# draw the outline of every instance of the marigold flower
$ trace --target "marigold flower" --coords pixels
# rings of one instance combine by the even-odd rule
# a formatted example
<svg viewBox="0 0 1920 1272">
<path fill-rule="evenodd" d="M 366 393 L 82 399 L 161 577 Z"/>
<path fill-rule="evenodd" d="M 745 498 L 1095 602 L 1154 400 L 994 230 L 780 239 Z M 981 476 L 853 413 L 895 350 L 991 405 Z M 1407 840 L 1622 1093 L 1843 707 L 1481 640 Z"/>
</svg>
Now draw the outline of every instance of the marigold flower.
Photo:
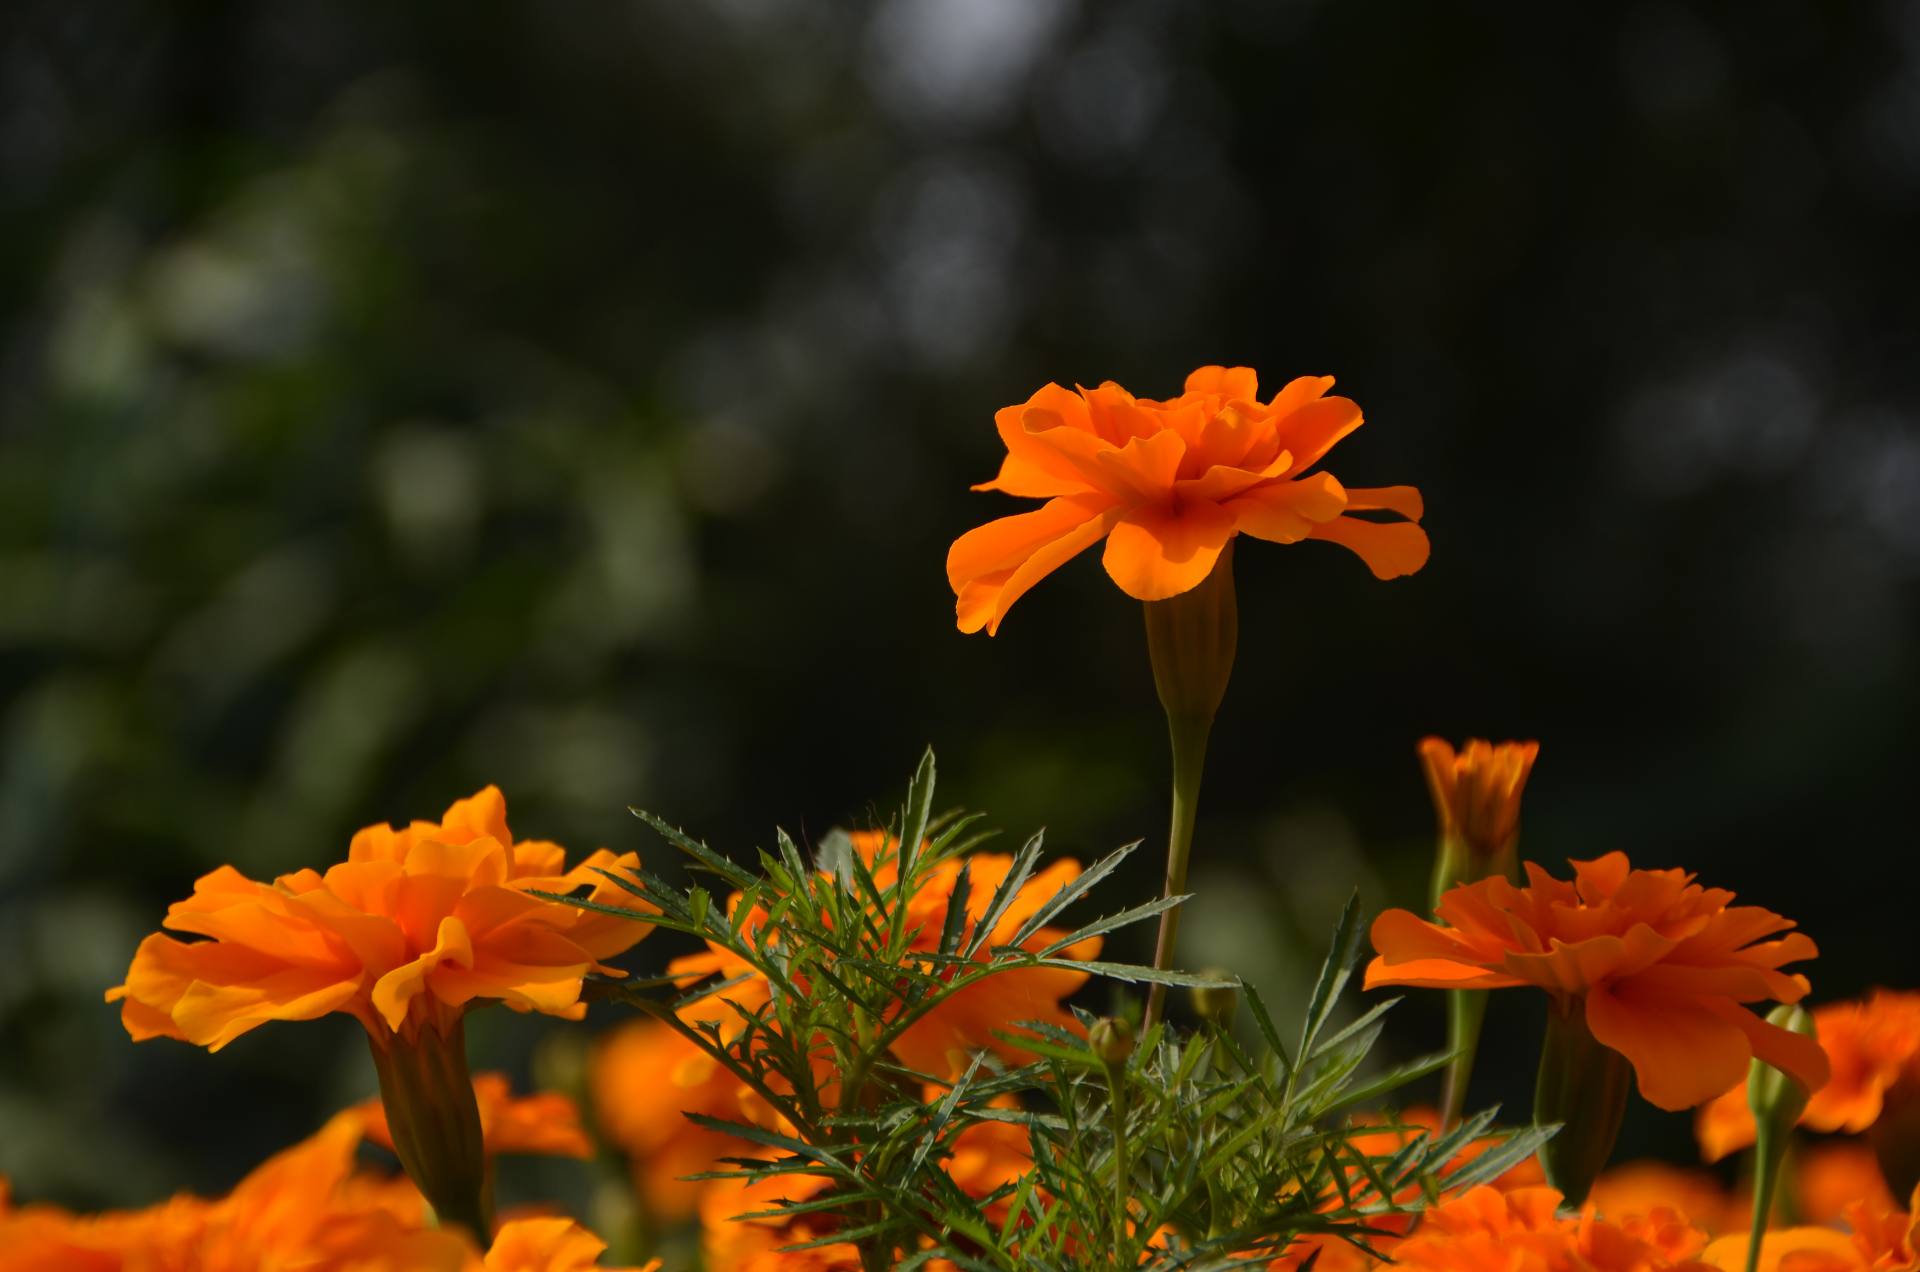
<svg viewBox="0 0 1920 1272">
<path fill-rule="evenodd" d="M 1750 1200 L 1745 1192 L 1731 1192 L 1709 1171 L 1684 1168 L 1656 1160 L 1640 1160 L 1607 1169 L 1595 1182 L 1587 1198 L 1598 1214 L 1617 1222 L 1665 1208 L 1682 1213 L 1691 1224 L 1709 1235 L 1746 1229 L 1750 1214 Z"/>
<path fill-rule="evenodd" d="M 589 1065 L 589 1084 L 596 1113 L 606 1137 L 630 1156 L 637 1193 L 650 1213 L 668 1220 L 692 1215 L 706 1185 L 684 1177 L 711 1170 L 726 1156 L 751 1156 L 754 1150 L 746 1142 L 698 1125 L 682 1114 L 691 1112 L 719 1118 L 742 1119 L 743 1083 L 718 1062 L 666 1023 L 648 1019 L 629 1022 L 601 1037 Z"/>
<path fill-rule="evenodd" d="M 589 886 L 593 900 L 628 902 L 627 894 L 595 871 L 637 869 L 638 856 L 599 850 L 569 871 L 559 844 L 512 840 L 503 795 L 492 786 L 450 807 L 442 822 L 365 828 L 352 838 L 347 861 L 320 873 L 307 868 L 262 884 L 225 865 L 198 880 L 192 896 L 170 907 L 165 926 L 209 939 L 188 943 L 160 933 L 143 940 L 123 984 L 108 991 L 108 1001 L 123 1001 L 123 1022 L 135 1040 L 172 1036 L 216 1050 L 269 1020 L 308 1020 L 337 1010 L 354 1014 L 373 1037 L 417 1031 L 425 1023 L 443 1027 L 476 999 L 497 999 L 516 1009 L 579 1019 L 584 1013 L 579 990 L 587 972 L 620 973 L 602 963 L 647 935 L 645 924 L 546 900 L 537 892 L 568 893 Z"/>
<path fill-rule="evenodd" d="M 1880 1118 L 1888 1093 L 1905 1075 L 1920 1078 L 1920 993 L 1882 990 L 1863 1000 L 1825 1004 L 1812 1011 L 1817 1038 L 1830 1060 L 1831 1080 L 1812 1095 L 1798 1123 L 1816 1131 L 1856 1133 L 1869 1129 Z M 1698 1111 L 1695 1131 L 1706 1160 L 1715 1161 L 1754 1142 L 1755 1126 L 1743 1083 L 1729 1089 Z"/>
<path fill-rule="evenodd" d="M 1621 1223 L 1601 1219 L 1590 1205 L 1578 1218 L 1560 1218 L 1561 1195 L 1550 1187 L 1528 1188 L 1505 1192 L 1483 1185 L 1428 1211 L 1417 1232 L 1394 1248 L 1396 1265 L 1422 1272 L 1676 1272 L 1705 1272 L 1697 1258 L 1707 1239 L 1675 1212 L 1666 1209 Z"/>
<path fill-rule="evenodd" d="M 492 1224 L 481 1132 L 464 1051 L 463 1014 L 474 1000 L 496 999 L 515 1009 L 579 1019 L 586 1009 L 579 996 L 587 973 L 621 974 L 601 961 L 632 947 L 649 929 L 644 923 L 547 899 L 586 887 L 597 901 L 626 900 L 625 892 L 598 871 L 636 870 L 638 857 L 599 850 L 569 872 L 559 844 L 512 839 L 500 790 L 492 786 L 451 806 L 441 821 L 365 828 L 353 837 L 347 860 L 324 871 L 300 870 L 263 885 L 225 865 L 197 881 L 193 896 L 170 907 L 165 926 L 207 938 L 189 943 L 158 932 L 142 941 L 123 984 L 107 992 L 108 1001 L 123 1000 L 122 1021 L 136 1041 L 165 1035 L 217 1049 L 268 1020 L 305 1020 L 340 1010 L 356 1016 L 367 1031 L 398 1153 L 406 1170 L 443 1218 L 484 1234 Z"/>
<path fill-rule="evenodd" d="M 503 1073 L 485 1072 L 474 1075 L 472 1084 L 480 1118 L 484 1148 L 488 1156 L 521 1154 L 561 1156 L 585 1159 L 592 1155 L 592 1146 L 581 1125 L 579 1108 L 571 1098 L 558 1092 L 541 1092 L 522 1097 L 513 1096 L 510 1082 Z M 391 1151 L 394 1146 L 384 1104 L 376 1097 L 356 1106 L 354 1110 L 362 1119 L 367 1139 Z"/>
<path fill-rule="evenodd" d="M 1850 1234 L 1823 1227 L 1796 1227 L 1768 1232 L 1762 1240 L 1756 1272 L 1911 1272 L 1920 1266 L 1920 1190 L 1905 1211 L 1873 1208 L 1866 1202 L 1854 1202 L 1845 1212 Z M 1745 1235 L 1731 1235 L 1712 1242 L 1701 1256 L 1705 1262 L 1726 1272 L 1745 1272 L 1751 1239 Z"/>
<path fill-rule="evenodd" d="M 1349 490 L 1327 472 L 1308 473 L 1334 445 L 1362 423 L 1361 411 L 1350 399 L 1326 396 L 1333 377 L 1297 377 L 1263 405 L 1253 369 L 1210 366 L 1192 372 L 1180 397 L 1162 401 L 1137 398 L 1115 383 L 1071 391 L 1050 383 L 1021 405 L 1000 409 L 995 422 L 1008 453 L 996 478 L 975 488 L 1049 501 L 1036 511 L 1005 517 L 965 533 L 952 545 L 947 564 L 960 630 L 996 632 L 1011 605 L 1036 582 L 1105 537 L 1104 566 L 1123 591 L 1141 601 L 1162 600 L 1193 588 L 1208 576 L 1231 537 L 1241 533 L 1284 544 L 1315 537 L 1349 547 L 1382 579 L 1411 574 L 1424 566 L 1430 546 L 1418 523 L 1424 509 L 1418 491 L 1408 486 Z M 1348 514 L 1391 513 L 1406 521 L 1379 521 Z"/>
<path fill-rule="evenodd" d="M 266 1161 L 221 1201 L 182 1196 L 146 1210 L 90 1216 L 68 1214 L 51 1207 L 29 1207 L 0 1215 L 0 1264 L 13 1272 L 72 1272 L 93 1269 L 135 1272 L 196 1269 L 354 1269 L 366 1272 L 471 1272 L 479 1255 L 458 1229 L 423 1228 L 418 1205 L 397 1196 L 356 1172 L 353 1155 L 362 1135 L 362 1120 L 352 1111 L 335 1116 L 318 1134 Z"/>
<path fill-rule="evenodd" d="M 1632 870 L 1624 853 L 1614 852 L 1592 861 L 1574 862 L 1575 881 L 1558 880 L 1530 862 L 1526 888 L 1497 876 L 1451 889 L 1439 902 L 1437 924 L 1403 910 L 1387 910 L 1372 925 L 1376 956 L 1366 974 L 1366 988 L 1397 984 L 1449 989 L 1491 989 L 1532 985 L 1545 990 L 1570 1010 L 1580 1010 L 1594 1039 L 1631 1061 L 1642 1096 L 1670 1111 L 1698 1105 L 1741 1080 L 1755 1055 L 1816 1091 L 1827 1080 L 1827 1059 L 1816 1042 L 1768 1024 L 1741 1004 L 1767 1000 L 1796 1003 L 1809 989 L 1806 978 L 1778 971 L 1782 964 L 1817 956 L 1815 944 L 1800 932 L 1762 941 L 1795 925 L 1759 907 L 1729 907 L 1733 893 L 1697 886 L 1692 875 L 1680 870 Z"/>
</svg>

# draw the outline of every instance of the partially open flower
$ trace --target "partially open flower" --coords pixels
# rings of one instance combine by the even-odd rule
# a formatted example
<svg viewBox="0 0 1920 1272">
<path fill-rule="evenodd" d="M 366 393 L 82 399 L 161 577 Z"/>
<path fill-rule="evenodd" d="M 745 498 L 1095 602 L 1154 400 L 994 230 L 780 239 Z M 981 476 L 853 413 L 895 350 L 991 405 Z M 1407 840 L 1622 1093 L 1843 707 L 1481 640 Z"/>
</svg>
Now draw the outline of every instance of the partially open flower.
<svg viewBox="0 0 1920 1272">
<path fill-rule="evenodd" d="M 1789 920 L 1758 907 L 1731 907 L 1732 892 L 1701 887 L 1680 870 L 1633 870 L 1624 854 L 1573 863 L 1575 881 L 1558 880 L 1527 862 L 1528 887 L 1497 877 L 1454 888 L 1438 904 L 1438 924 L 1399 909 L 1380 914 L 1371 931 L 1377 956 L 1366 973 L 1367 988 L 1398 984 L 1457 989 L 1533 986 L 1545 990 L 1567 1010 L 1578 1009 L 1596 1041 L 1631 1060 L 1642 1096 L 1664 1109 L 1692 1108 L 1742 1080 L 1756 1055 L 1815 1091 L 1827 1080 L 1827 1059 L 1816 1042 L 1767 1023 L 1742 1004 L 1764 1001 L 1797 1002 L 1810 988 L 1804 977 L 1778 971 L 1780 965 L 1817 955 L 1813 941 L 1799 933 L 1762 941 L 1795 925 Z"/>
<path fill-rule="evenodd" d="M 1412 574 L 1429 556 L 1419 493 L 1409 486 L 1349 490 L 1327 472 L 1309 472 L 1339 440 L 1362 424 L 1361 411 L 1349 398 L 1325 396 L 1333 377 L 1297 377 L 1263 404 L 1253 369 L 1210 366 L 1192 372 L 1181 395 L 1164 401 L 1138 398 L 1113 382 L 1073 391 L 1049 383 L 1023 404 L 999 410 L 995 422 L 1008 453 L 997 478 L 977 488 L 1049 501 L 1036 511 L 1006 517 L 970 531 L 952 545 L 947 565 L 961 630 L 995 632 L 1012 604 L 1035 583 L 1104 537 L 1104 567 L 1125 593 L 1142 601 L 1165 600 L 1207 579 L 1228 541 L 1238 533 L 1285 544 L 1313 537 L 1349 547 L 1382 579 Z M 1378 520 L 1353 513 L 1386 514 L 1406 520 Z"/>
<path fill-rule="evenodd" d="M 1443 739 L 1428 736 L 1419 743 L 1419 752 L 1439 823 L 1443 856 L 1456 849 L 1463 859 L 1447 881 L 1448 886 L 1510 869 L 1522 793 L 1539 750 L 1538 742 L 1504 742 L 1497 745 L 1473 738 L 1458 752 Z"/>
</svg>

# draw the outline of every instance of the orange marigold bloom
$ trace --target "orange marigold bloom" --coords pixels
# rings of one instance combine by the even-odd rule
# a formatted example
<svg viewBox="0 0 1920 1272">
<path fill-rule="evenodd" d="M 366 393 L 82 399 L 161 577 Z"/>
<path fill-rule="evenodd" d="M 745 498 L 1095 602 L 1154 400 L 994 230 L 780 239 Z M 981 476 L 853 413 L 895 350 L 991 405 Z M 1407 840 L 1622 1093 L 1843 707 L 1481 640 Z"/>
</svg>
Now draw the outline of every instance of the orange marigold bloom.
<svg viewBox="0 0 1920 1272">
<path fill-rule="evenodd" d="M 1759 907 L 1731 907 L 1732 892 L 1701 887 L 1681 870 L 1632 870 L 1624 853 L 1614 852 L 1592 861 L 1573 862 L 1574 881 L 1558 880 L 1527 862 L 1528 887 L 1497 876 L 1452 889 L 1439 902 L 1437 924 L 1403 910 L 1387 910 L 1372 925 L 1376 956 L 1365 975 L 1367 988 L 1398 984 L 1450 989 L 1489 989 L 1533 985 L 1561 999 L 1578 999 L 1593 1038 L 1631 1061 L 1643 1097 L 1672 1111 L 1703 1103 L 1742 1078 L 1755 1055 L 1817 1091 L 1827 1080 L 1827 1059 L 1816 1042 L 1767 1023 L 1741 1004 L 1767 1000 L 1795 1003 L 1809 990 L 1807 979 L 1777 970 L 1782 964 L 1816 956 L 1816 946 L 1802 933 L 1761 941 L 1795 924 Z"/>
<path fill-rule="evenodd" d="M 1408 486 L 1348 490 L 1328 472 L 1308 473 L 1337 442 L 1362 424 L 1360 408 L 1348 398 L 1326 396 L 1333 377 L 1297 377 L 1263 405 L 1253 369 L 1210 366 L 1192 372 L 1180 397 L 1162 401 L 1137 398 L 1115 383 L 1071 391 L 1050 383 L 1022 404 L 998 411 L 995 423 L 1008 452 L 997 478 L 976 488 L 1049 501 L 1036 511 L 1005 517 L 970 531 L 954 543 L 946 562 L 961 631 L 996 631 L 1011 605 L 1035 583 L 1104 537 L 1104 567 L 1123 591 L 1141 601 L 1163 600 L 1199 585 L 1236 533 L 1286 544 L 1317 537 L 1353 549 L 1381 579 L 1411 574 L 1424 566 L 1429 552 L 1419 492 Z M 1351 516 L 1355 512 L 1392 513 L 1406 521 L 1383 521 Z"/>
<path fill-rule="evenodd" d="M 192 896 L 170 907 L 165 926 L 209 939 L 191 942 L 156 933 L 142 941 L 123 984 L 108 991 L 108 1001 L 123 1000 L 122 1022 L 137 1041 L 165 1035 L 216 1049 L 269 1020 L 305 1020 L 339 1010 L 355 1015 L 376 1040 L 432 1024 L 444 1032 L 474 999 L 497 999 L 516 1009 L 579 1019 L 581 982 L 588 972 L 620 973 L 602 963 L 644 937 L 648 925 L 543 899 L 536 892 L 569 893 L 586 886 L 595 900 L 631 905 L 630 896 L 595 870 L 636 870 L 638 856 L 599 850 L 569 871 L 559 844 L 514 840 L 507 827 L 505 798 L 492 786 L 452 806 L 440 823 L 367 827 L 352 838 L 347 861 L 320 873 L 308 868 L 262 884 L 225 865 L 198 880 Z"/>
<path fill-rule="evenodd" d="M 1522 793 L 1540 749 L 1537 742 L 1505 742 L 1497 745 L 1473 738 L 1458 752 L 1444 739 L 1428 736 L 1417 746 L 1444 840 L 1459 843 L 1477 858 L 1490 862 L 1504 859 L 1516 835 Z"/>
<path fill-rule="evenodd" d="M 684 1177 L 715 1169 L 723 1156 L 752 1156 L 756 1150 L 745 1142 L 698 1125 L 682 1115 L 688 1112 L 744 1121 L 740 1100 L 746 1088 L 733 1074 L 669 1025 L 651 1019 L 628 1022 L 600 1038 L 588 1067 L 594 1108 L 605 1136 L 631 1157 L 636 1190 L 650 1213 L 666 1219 L 682 1219 L 692 1214 L 706 1185 Z"/>
<path fill-rule="evenodd" d="M 1599 1175 L 1589 1194 L 1589 1201 L 1599 1214 L 1617 1222 L 1669 1208 L 1684 1215 L 1693 1225 L 1709 1235 L 1745 1229 L 1750 1220 L 1750 1198 L 1746 1192 L 1730 1192 L 1711 1172 L 1677 1167 L 1661 1161 L 1641 1160 L 1610 1168 Z"/>
<path fill-rule="evenodd" d="M 1676 1213 L 1667 1209 L 1620 1224 L 1601 1219 L 1591 1205 L 1577 1218 L 1559 1216 L 1561 1194 L 1548 1187 L 1525 1188 L 1507 1192 L 1481 1185 L 1428 1211 L 1418 1231 L 1393 1250 L 1397 1266 L 1429 1272 L 1706 1272 L 1697 1258 L 1707 1239 Z"/>
<path fill-rule="evenodd" d="M 571 1098 L 558 1092 L 542 1092 L 515 1098 L 505 1074 L 485 1072 L 474 1075 L 472 1083 L 480 1118 L 485 1152 L 490 1156 L 502 1154 L 548 1155 L 586 1159 L 592 1155 L 592 1146 L 581 1125 L 579 1108 Z M 394 1147 L 385 1107 L 376 1096 L 353 1109 L 362 1119 L 367 1139 L 391 1151 Z"/>
<path fill-rule="evenodd" d="M 1856 1133 L 1869 1129 L 1881 1115 L 1889 1091 L 1905 1076 L 1920 1079 L 1920 993 L 1881 990 L 1864 1000 L 1825 1004 L 1812 1012 L 1817 1037 L 1831 1064 L 1831 1080 L 1812 1095 L 1798 1123 L 1817 1131 Z M 1696 1133 L 1706 1160 L 1713 1161 L 1753 1143 L 1755 1127 L 1743 1080 L 1701 1109 L 1696 1118 Z"/>
<path fill-rule="evenodd" d="M 1758 1272 L 1911 1272 L 1920 1267 L 1920 1189 L 1916 1191 L 1907 1211 L 1874 1208 L 1862 1200 L 1849 1206 L 1844 1214 L 1851 1233 L 1823 1227 L 1798 1227 L 1768 1232 L 1763 1238 L 1757 1265 Z M 1750 1241 L 1747 1235 L 1730 1235 L 1710 1243 L 1702 1258 L 1724 1272 L 1745 1272 Z"/>
<path fill-rule="evenodd" d="M 50 1207 L 30 1207 L 0 1215 L 0 1265 L 14 1272 L 71 1272 L 95 1269 L 134 1272 L 246 1272 L 251 1269 L 355 1269 L 359 1272 L 472 1272 L 479 1256 L 458 1229 L 423 1228 L 418 1206 L 396 1195 L 355 1171 L 354 1153 L 362 1135 L 362 1120 L 352 1111 L 335 1116 L 318 1134 L 266 1161 L 221 1201 L 182 1196 L 146 1210 L 90 1216 L 71 1215 Z"/>
</svg>

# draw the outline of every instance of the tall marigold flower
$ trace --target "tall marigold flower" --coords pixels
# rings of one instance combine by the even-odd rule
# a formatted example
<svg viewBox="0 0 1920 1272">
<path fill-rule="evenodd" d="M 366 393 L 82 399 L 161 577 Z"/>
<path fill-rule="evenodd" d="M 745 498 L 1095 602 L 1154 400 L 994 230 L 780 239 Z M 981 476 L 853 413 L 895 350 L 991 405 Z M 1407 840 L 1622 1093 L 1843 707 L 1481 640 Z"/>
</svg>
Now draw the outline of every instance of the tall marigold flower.
<svg viewBox="0 0 1920 1272">
<path fill-rule="evenodd" d="M 1327 396 L 1333 377 L 1297 377 L 1263 404 L 1252 368 L 1208 366 L 1191 373 L 1180 396 L 1166 400 L 1139 399 L 1115 383 L 1071 391 L 1050 383 L 1021 405 L 1001 409 L 995 422 L 1008 453 L 996 478 L 975 488 L 1048 501 L 1041 509 L 1000 519 L 961 536 L 948 555 L 948 570 L 961 630 L 995 632 L 1012 604 L 1040 579 L 1104 537 L 1103 564 L 1123 591 L 1141 601 L 1161 601 L 1197 586 L 1212 570 L 1227 542 L 1238 533 L 1285 544 L 1316 537 L 1354 550 L 1381 579 L 1412 574 L 1428 556 L 1419 492 L 1410 487 L 1347 489 L 1328 472 L 1309 472 L 1336 443 L 1363 423 L 1360 408 L 1348 398 Z M 1393 513 L 1406 521 L 1381 522 L 1350 513 Z"/>
<path fill-rule="evenodd" d="M 1297 377 L 1263 404 L 1253 369 L 1206 366 L 1188 376 L 1183 394 L 1168 400 L 1137 398 L 1116 383 L 1072 391 L 1052 383 L 995 416 L 1007 454 L 995 479 L 976 487 L 1046 501 L 1039 509 L 1002 518 L 964 533 L 949 549 L 947 571 L 961 631 L 996 633 L 1012 604 L 1037 582 L 1104 538 L 1104 568 L 1125 593 L 1143 602 L 1157 692 L 1168 717 L 1173 763 L 1173 796 L 1165 896 L 1184 893 L 1206 743 L 1237 649 L 1237 608 L 1231 576 L 1232 542 L 1241 534 L 1286 544 L 1313 537 L 1349 547 L 1382 579 L 1415 573 L 1429 557 L 1421 495 L 1412 486 L 1350 489 L 1316 466 L 1337 442 L 1362 424 L 1361 410 L 1348 398 L 1327 396 L 1332 377 Z M 1154 966 L 1171 968 L 1179 920 L 1178 907 L 1162 912 Z M 1165 985 L 1150 988 L 1145 1021 L 1150 1028 L 1164 1010 Z"/>
<path fill-rule="evenodd" d="M 1561 1194 L 1546 1186 L 1505 1192 L 1483 1185 L 1431 1209 L 1416 1232 L 1393 1250 L 1396 1265 L 1422 1272 L 1708 1272 L 1698 1258 L 1707 1240 L 1676 1211 L 1665 1209 L 1617 1223 L 1600 1218 L 1591 1207 L 1577 1217 L 1560 1216 Z"/>
<path fill-rule="evenodd" d="M 136 1041 L 168 1036 L 216 1049 L 270 1020 L 306 1020 L 337 1011 L 353 1014 L 367 1030 L 398 1154 L 417 1184 L 444 1217 L 484 1233 L 490 1226 L 481 1131 L 464 1052 L 463 1014 L 477 1000 L 498 1000 L 517 1010 L 579 1019 L 583 979 L 589 972 L 620 974 L 603 962 L 642 939 L 649 925 L 547 899 L 586 887 L 597 901 L 625 900 L 626 894 L 597 871 L 637 870 L 637 856 L 599 850 L 569 871 L 562 847 L 550 842 L 513 840 L 500 791 L 492 786 L 450 807 L 441 821 L 365 828 L 353 837 L 346 861 L 321 872 L 305 869 L 260 884 L 226 865 L 197 880 L 193 895 L 169 908 L 166 927 L 206 939 L 187 942 L 159 932 L 142 941 L 123 984 L 107 991 L 108 1001 L 122 1001 L 122 1021 Z"/>
<path fill-rule="evenodd" d="M 1798 932 L 1765 941 L 1794 923 L 1759 907 L 1731 907 L 1732 892 L 1702 887 L 1681 870 L 1632 870 L 1625 854 L 1573 863 L 1574 881 L 1556 879 L 1527 862 L 1527 887 L 1496 876 L 1452 889 L 1439 901 L 1437 924 L 1400 909 L 1384 912 L 1371 928 L 1376 956 L 1366 973 L 1366 986 L 1409 985 L 1448 989 L 1542 988 L 1553 999 L 1536 1096 L 1536 1117 L 1567 1124 L 1543 1152 L 1550 1181 L 1582 1201 L 1613 1145 L 1627 1090 L 1619 1064 L 1629 1063 L 1642 1095 L 1660 1108 L 1680 1109 L 1703 1103 L 1741 1078 L 1756 1055 L 1813 1090 L 1827 1081 L 1827 1059 L 1816 1042 L 1769 1024 L 1743 1005 L 1761 1001 L 1797 1002 L 1809 989 L 1805 977 L 1780 972 L 1781 965 L 1817 955 L 1813 941 Z"/>
<path fill-rule="evenodd" d="M 1812 1094 L 1798 1124 L 1820 1132 L 1860 1133 L 1876 1125 L 1891 1093 L 1903 1082 L 1920 1082 L 1920 993 L 1882 990 L 1863 1000 L 1825 1004 L 1812 1010 L 1815 1033 L 1831 1064 L 1831 1081 Z M 1698 1111 L 1695 1130 L 1705 1159 L 1712 1162 L 1754 1143 L 1755 1125 L 1743 1083 L 1729 1088 Z"/>
</svg>

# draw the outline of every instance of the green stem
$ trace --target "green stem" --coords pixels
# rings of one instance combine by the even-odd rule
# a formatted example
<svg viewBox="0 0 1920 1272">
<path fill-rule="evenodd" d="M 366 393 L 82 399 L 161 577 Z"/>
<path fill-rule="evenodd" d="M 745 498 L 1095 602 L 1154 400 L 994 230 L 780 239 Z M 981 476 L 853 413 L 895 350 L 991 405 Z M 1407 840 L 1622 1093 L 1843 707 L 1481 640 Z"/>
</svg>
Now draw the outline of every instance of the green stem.
<svg viewBox="0 0 1920 1272">
<path fill-rule="evenodd" d="M 1549 1183 L 1562 1193 L 1568 1206 L 1581 1206 L 1611 1154 L 1619 1133 L 1633 1077 L 1631 1066 L 1623 1055 L 1597 1042 L 1587 1025 L 1584 999 L 1573 994 L 1554 998 L 1549 1013 L 1536 1087 L 1534 1116 L 1536 1125 L 1559 1123 L 1562 1128 L 1541 1148 L 1541 1161 Z"/>
<path fill-rule="evenodd" d="M 416 1036 L 369 1037 L 393 1145 L 404 1169 L 434 1210 L 439 1223 L 464 1226 L 484 1249 L 492 1235 L 492 1185 L 485 1154 L 481 1123 L 466 1056 L 463 1017 L 457 1017 L 443 1032 L 430 1023 L 419 1028 Z"/>
<path fill-rule="evenodd" d="M 1460 1121 L 1466 1105 L 1468 1087 L 1474 1064 L 1487 1005 L 1487 990 L 1452 990 L 1447 992 L 1448 1044 L 1453 1054 L 1444 1075 L 1442 1101 L 1442 1130 L 1450 1129 Z"/>
<path fill-rule="evenodd" d="M 1188 591 L 1143 605 L 1149 651 L 1156 689 L 1168 721 L 1172 755 L 1173 796 L 1164 897 L 1184 894 L 1208 736 L 1228 681 L 1237 648 L 1237 605 L 1232 576 L 1233 542 L 1230 538 L 1206 578 Z M 1171 971 L 1179 922 L 1178 906 L 1161 914 L 1154 966 L 1160 971 Z M 1166 985 L 1155 983 L 1150 990 L 1143 1028 L 1151 1029 L 1165 1014 Z"/>
<path fill-rule="evenodd" d="M 1163 896 L 1181 895 L 1185 890 L 1211 718 L 1170 719 L 1173 799 Z M 1153 966 L 1163 971 L 1172 969 L 1182 907 L 1174 907 L 1161 914 Z M 1150 1029 L 1163 1018 L 1167 986 L 1158 982 L 1151 986 L 1143 1029 Z"/>
<path fill-rule="evenodd" d="M 1128 1231 L 1130 1192 L 1130 1173 L 1127 1132 L 1125 1066 L 1124 1062 L 1118 1065 L 1110 1064 L 1105 1066 L 1109 1087 L 1109 1107 L 1115 1166 L 1114 1182 L 1113 1231 L 1115 1267 L 1123 1267 L 1132 1265 L 1131 1235 Z"/>
<path fill-rule="evenodd" d="M 1747 1272 L 1756 1272 L 1764 1238 L 1785 1164 L 1789 1135 L 1768 1120 L 1757 1121 L 1754 1155 L 1754 1188 L 1749 1243 L 1745 1266 Z"/>
</svg>

